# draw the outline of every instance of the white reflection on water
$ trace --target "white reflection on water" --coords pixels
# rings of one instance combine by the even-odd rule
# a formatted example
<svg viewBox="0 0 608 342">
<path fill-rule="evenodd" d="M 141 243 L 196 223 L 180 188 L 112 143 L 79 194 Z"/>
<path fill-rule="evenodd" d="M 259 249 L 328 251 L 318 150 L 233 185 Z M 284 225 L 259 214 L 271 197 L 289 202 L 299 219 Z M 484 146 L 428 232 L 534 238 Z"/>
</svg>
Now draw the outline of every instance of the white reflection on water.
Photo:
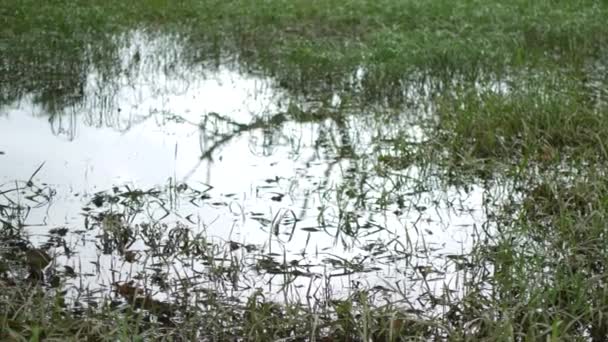
<svg viewBox="0 0 608 342">
<path fill-rule="evenodd" d="M 440 292 L 444 285 L 456 290 L 454 265 L 448 265 L 445 255 L 467 253 L 475 241 L 473 226 L 485 221 L 482 209 L 484 190 L 475 186 L 465 195 L 455 188 L 444 189 L 441 195 L 430 192 L 411 196 L 398 216 L 394 202 L 385 208 L 375 203 L 397 181 L 412 180 L 404 186 L 414 193 L 420 172 L 415 166 L 380 177 L 375 170 L 380 139 L 401 138 L 407 134 L 412 142 L 424 141 L 423 133 L 400 116 L 385 124 L 376 116 L 363 113 L 347 116 L 340 122 L 329 117 L 310 122 L 280 121 L 280 128 L 259 127 L 236 132 L 239 128 L 286 112 L 291 99 L 268 78 L 240 73 L 227 65 L 216 68 L 194 67 L 181 63 L 183 49 L 173 37 L 149 37 L 137 32 L 127 35 L 120 54 L 121 76 L 109 80 L 101 70 L 90 70 L 84 91 L 85 101 L 51 115 L 30 96 L 0 110 L 0 167 L 0 181 L 7 184 L 16 179 L 26 179 L 42 162 L 46 163 L 34 180 L 48 184 L 58 192 L 50 205 L 30 213 L 28 231 L 36 241 L 43 241 L 49 228 L 66 225 L 73 230 L 83 230 L 82 207 L 97 193 L 121 184 L 143 189 L 165 186 L 168 179 L 186 182 L 196 188 L 211 186 L 209 203 L 198 208 L 183 201 L 166 220 L 183 221 L 188 214 L 193 214 L 196 229 L 204 231 L 209 240 L 224 245 L 229 241 L 260 246 L 257 257 L 248 256 L 241 250 L 228 254 L 253 267 L 260 254 L 274 252 L 278 262 L 297 260 L 309 274 L 291 283 L 289 295 L 300 301 L 309 287 L 339 294 L 347 293 L 354 285 L 400 287 L 409 293 Z M 90 232 L 84 240 L 78 234 L 71 237 L 78 257 L 59 256 L 58 261 L 97 275 L 89 280 L 92 287 L 126 277 L 144 266 L 124 263 L 118 256 L 102 255 L 93 243 L 98 232 Z M 283 277 L 258 275 L 251 271 L 241 276 L 242 287 L 262 287 L 272 293 L 281 288 Z M 184 278 L 206 270 L 206 266 L 198 264 L 190 269 L 166 266 L 167 273 Z M 292 213 L 299 219 L 293 232 L 290 224 L 278 225 L 279 235 L 272 234 L 277 215 Z M 354 261 L 365 268 L 366 272 L 343 275 L 345 269 L 335 263 L 341 259 Z M 430 282 L 418 272 L 427 266 L 441 271 L 440 281 Z M 337 230 L 346 223 L 364 225 L 354 237 Z M 368 202 L 362 204 L 346 195 L 349 189 L 364 192 Z M 139 240 L 131 249 L 144 251 L 145 247 Z M 341 158 L 341 151 L 347 146 L 353 154 Z M 372 256 L 378 245 L 386 248 L 384 252 Z M 341 102 L 333 95 L 330 102 L 336 105 Z M 216 145 L 209 158 L 200 159 Z"/>
</svg>

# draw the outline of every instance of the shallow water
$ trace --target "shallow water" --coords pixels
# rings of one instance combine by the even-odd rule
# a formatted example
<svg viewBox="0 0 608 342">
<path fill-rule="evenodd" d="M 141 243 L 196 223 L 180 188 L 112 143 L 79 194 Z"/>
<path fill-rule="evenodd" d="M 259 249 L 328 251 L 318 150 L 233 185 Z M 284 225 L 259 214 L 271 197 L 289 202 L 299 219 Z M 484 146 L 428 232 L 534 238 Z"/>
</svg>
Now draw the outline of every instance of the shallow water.
<svg viewBox="0 0 608 342">
<path fill-rule="evenodd" d="M 164 298 L 187 278 L 191 286 L 215 289 L 236 297 L 249 295 L 258 288 L 276 300 L 308 302 L 343 296 L 362 288 L 373 289 L 394 300 L 410 300 L 462 291 L 462 270 L 458 263 L 484 235 L 477 229 L 485 222 L 484 201 L 501 190 L 472 185 L 465 189 L 440 184 L 428 169 L 415 163 L 383 169 L 379 159 L 394 154 L 390 142 L 400 139 L 415 146 L 427 140 L 424 129 L 414 124 L 415 109 L 378 109 L 378 113 L 343 106 L 338 95 L 329 96 L 329 101 L 304 101 L 292 97 L 271 78 L 243 72 L 233 62 L 210 67 L 183 62 L 183 47 L 173 36 L 148 36 L 138 31 L 116 38 L 122 45 L 116 67 L 121 71 L 111 77 L 103 70 L 90 67 L 80 99 L 59 110 L 40 102 L 34 94 L 25 94 L 20 100 L 0 108 L 0 180 L 3 189 L 13 188 L 16 180 L 26 181 L 42 163 L 32 181 L 45 186 L 52 199 L 27 213 L 25 231 L 36 246 L 47 240 L 51 228 L 67 227 L 66 248 L 53 247 L 54 269 L 67 265 L 84 275 L 67 283 L 88 289 L 107 288 L 114 282 L 134 279 L 143 286 L 156 288 Z M 207 248 L 198 254 L 167 248 L 186 236 Z M 116 240 L 115 230 L 131 226 L 129 242 L 121 246 L 104 244 L 104 237 Z M 136 276 L 162 273 L 167 287 Z M 155 233 L 165 255 L 152 253 L 151 238 Z M 125 262 L 125 250 L 137 252 L 139 262 Z M 121 214 L 118 224 L 100 217 L 104 213 Z M 4 204 L 9 197 L 28 206 L 26 197 L 5 193 Z M 158 191 L 151 194 L 128 195 L 134 189 Z M 431 299 L 411 305 L 426 308 Z M 311 116 L 299 116 L 293 113 L 315 113 Z M 124 202 L 110 203 L 112 197 Z"/>
</svg>

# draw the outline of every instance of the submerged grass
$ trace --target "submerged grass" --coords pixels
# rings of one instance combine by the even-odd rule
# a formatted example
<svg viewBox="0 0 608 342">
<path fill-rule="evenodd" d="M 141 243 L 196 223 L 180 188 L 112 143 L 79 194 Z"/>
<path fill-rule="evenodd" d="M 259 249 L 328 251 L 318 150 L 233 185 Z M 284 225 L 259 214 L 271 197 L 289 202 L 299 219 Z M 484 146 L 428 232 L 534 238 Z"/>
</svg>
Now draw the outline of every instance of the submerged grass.
<svg viewBox="0 0 608 342">
<path fill-rule="evenodd" d="M 353 292 L 351 296 L 303 306 L 292 303 L 275 303 L 258 293 L 238 302 L 224 293 L 196 293 L 194 302 L 174 300 L 178 308 L 158 301 L 131 284 L 116 284 L 114 296 L 92 300 L 85 305 L 67 304 L 61 280 L 45 277 L 26 260 L 30 244 L 15 246 L 14 241 L 23 241 L 23 207 L 12 202 L 0 202 L 0 216 L 3 234 L 0 264 L 0 340 L 86 339 L 253 340 L 392 341 L 410 339 L 485 340 L 607 340 L 608 330 L 606 222 L 608 195 L 606 176 L 608 128 L 606 80 L 593 74 L 605 67 L 608 7 L 604 1 L 403 1 L 208 1 L 51 1 L 7 0 L 0 9 L 0 104 L 8 104 L 31 92 L 52 110 L 80 100 L 90 66 L 106 66 L 108 78 L 123 71 L 116 67 L 118 45 L 112 36 L 134 29 L 172 33 L 189 44 L 185 58 L 194 64 L 236 55 L 244 69 L 269 74 L 294 95 L 328 98 L 335 94 L 361 104 L 394 103 L 408 106 L 407 89 L 431 78 L 441 85 L 429 89 L 434 114 L 423 118 L 429 140 L 415 146 L 395 138 L 391 152 L 378 156 L 376 171 L 381 178 L 414 164 L 440 165 L 462 183 L 508 176 L 513 185 L 507 202 L 481 225 L 497 229 L 467 256 L 453 256 L 467 272 L 463 298 L 447 300 L 445 312 L 420 314 L 391 301 L 379 306 L 369 289 Z M 120 220 L 120 216 L 98 216 L 106 234 L 108 250 L 126 258 L 133 228 Z M 173 247 L 193 258 L 194 248 L 210 247 L 204 239 L 189 240 L 185 234 Z M 209 257 L 218 280 L 239 275 L 239 263 L 227 266 Z M 174 294 L 192 294 L 197 286 L 185 281 Z M 283 120 L 307 121 L 305 110 Z M 344 192 L 350 197 L 366 198 L 353 187 Z M 405 185 L 396 185 L 386 197 L 406 191 Z M 275 273 L 288 269 L 289 265 L 266 267 Z M 135 201 L 145 192 L 133 192 L 126 196 Z M 163 226 L 146 226 L 152 235 Z M 462 178 L 470 169 L 478 179 Z"/>
</svg>

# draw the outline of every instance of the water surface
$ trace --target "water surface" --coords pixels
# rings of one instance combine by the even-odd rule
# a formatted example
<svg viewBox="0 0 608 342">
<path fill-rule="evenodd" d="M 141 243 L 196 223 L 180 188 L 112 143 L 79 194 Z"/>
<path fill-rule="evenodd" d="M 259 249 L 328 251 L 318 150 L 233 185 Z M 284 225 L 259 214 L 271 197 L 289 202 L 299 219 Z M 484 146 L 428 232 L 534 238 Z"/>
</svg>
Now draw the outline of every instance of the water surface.
<svg viewBox="0 0 608 342">
<path fill-rule="evenodd" d="M 37 168 L 32 180 L 50 199 L 36 204 L 17 192 L 5 193 L 0 203 L 18 202 L 33 209 L 23 214 L 26 233 L 36 246 L 47 241 L 52 229 L 69 228 L 65 242 L 53 245 L 53 271 L 67 265 L 82 274 L 68 283 L 89 289 L 109 289 L 112 283 L 131 280 L 157 291 L 155 295 L 165 299 L 187 280 L 189 287 L 211 289 L 239 299 L 259 290 L 278 301 L 312 302 L 347 296 L 357 290 L 371 289 L 385 297 L 414 307 L 434 308 L 439 297 L 461 295 L 467 254 L 484 236 L 481 227 L 486 221 L 484 207 L 488 198 L 500 197 L 500 187 L 471 185 L 464 188 L 446 184 L 433 174 L 433 166 L 407 163 L 394 148 L 396 140 L 415 150 L 429 138 L 415 119 L 433 106 L 365 109 L 347 106 L 338 94 L 328 95 L 326 100 L 296 98 L 271 78 L 244 70 L 229 60 L 219 65 L 191 64 L 183 56 L 186 48 L 173 36 L 152 36 L 136 31 L 116 38 L 120 45 L 112 74 L 100 67 L 89 67 L 82 89 L 60 107 L 41 100 L 36 93 L 25 94 L 16 102 L 0 107 L 0 180 L 3 189 L 28 186 L 26 182 Z M 411 92 L 412 102 L 425 102 L 424 93 Z M 161 273 L 162 282 L 150 280 Z M 494 91 L 505 91 L 501 84 Z"/>
</svg>

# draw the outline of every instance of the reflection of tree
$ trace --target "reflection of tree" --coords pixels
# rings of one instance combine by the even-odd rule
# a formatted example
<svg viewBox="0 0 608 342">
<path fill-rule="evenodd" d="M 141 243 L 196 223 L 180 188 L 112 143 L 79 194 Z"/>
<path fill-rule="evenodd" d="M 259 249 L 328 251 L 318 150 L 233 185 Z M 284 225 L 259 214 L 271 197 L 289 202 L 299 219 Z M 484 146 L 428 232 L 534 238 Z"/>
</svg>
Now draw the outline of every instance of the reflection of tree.
<svg viewBox="0 0 608 342">
<path fill-rule="evenodd" d="M 298 109 L 292 108 L 286 112 L 276 113 L 268 117 L 259 117 L 254 119 L 251 123 L 245 124 L 237 122 L 226 116 L 223 116 L 217 113 L 209 113 L 200 125 L 201 133 L 201 154 L 199 163 L 193 167 L 191 171 L 187 173 L 186 180 L 200 167 L 202 161 L 213 161 L 214 154 L 225 145 L 247 133 L 260 130 L 269 135 L 282 132 L 283 126 L 287 123 L 295 123 L 300 124 L 311 123 L 315 123 L 319 124 L 320 133 L 319 136 L 322 140 L 327 134 L 327 130 L 324 129 L 322 123 L 329 119 L 338 129 L 341 144 L 338 152 L 335 158 L 335 162 L 348 157 L 353 157 L 354 151 L 351 145 L 351 139 L 345 122 L 345 118 L 342 113 L 338 113 L 324 109 L 313 112 L 306 113 Z M 222 122 L 233 129 L 228 133 L 222 133 L 210 134 L 206 128 L 210 119 L 214 118 L 218 122 Z M 314 146 L 316 150 L 320 149 L 322 145 L 321 141 L 317 141 Z M 208 148 L 204 148 L 209 140 L 213 140 Z M 274 141 L 271 139 L 264 139 L 264 143 L 268 143 Z"/>
<path fill-rule="evenodd" d="M 322 154 L 327 159 L 322 161 L 326 166 L 323 176 L 324 180 L 317 185 L 320 189 L 325 187 L 334 168 L 344 160 L 357 158 L 354 148 L 350 130 L 346 121 L 347 117 L 343 111 L 325 107 L 315 110 L 305 111 L 293 106 L 286 111 L 277 113 L 267 116 L 254 118 L 251 122 L 246 124 L 238 122 L 229 117 L 214 113 L 209 113 L 199 126 L 201 143 L 201 155 L 198 162 L 186 175 L 183 181 L 187 181 L 199 168 L 204 161 L 212 162 L 218 151 L 231 142 L 246 134 L 260 131 L 266 136 L 272 137 L 261 139 L 262 149 L 270 148 L 269 144 L 275 144 L 283 138 L 288 139 L 288 131 L 285 126 L 289 124 L 303 125 L 309 123 L 313 123 L 317 132 L 312 147 L 315 153 L 303 163 L 309 168 Z M 316 195 L 316 191 L 303 191 L 301 200 L 302 206 L 297 218 L 298 222 L 306 217 L 309 202 L 312 196 Z M 213 125 L 226 127 L 222 130 L 209 129 Z M 278 135 L 279 139 L 271 138 Z"/>
</svg>

